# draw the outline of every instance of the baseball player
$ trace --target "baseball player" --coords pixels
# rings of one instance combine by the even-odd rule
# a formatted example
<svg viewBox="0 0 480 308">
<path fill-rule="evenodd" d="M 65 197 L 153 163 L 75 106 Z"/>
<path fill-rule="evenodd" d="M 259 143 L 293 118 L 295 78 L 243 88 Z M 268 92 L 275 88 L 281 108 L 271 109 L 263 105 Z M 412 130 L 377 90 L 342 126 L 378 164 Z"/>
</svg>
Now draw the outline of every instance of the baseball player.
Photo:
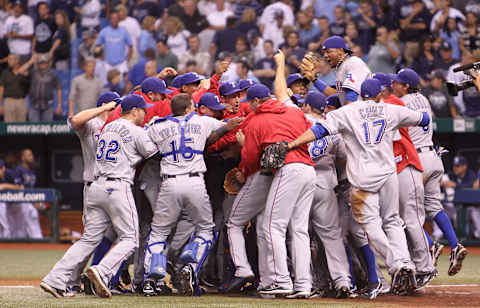
<svg viewBox="0 0 480 308">
<path fill-rule="evenodd" d="M 7 174 L 7 169 L 4 161 L 0 159 L 0 191 L 9 189 L 12 190 L 24 189 L 23 185 L 19 185 L 10 183 L 8 182 L 13 180 L 9 178 Z M 7 210 L 7 204 L 4 202 L 0 202 L 0 238 L 6 239 L 10 237 L 10 226 L 8 221 Z"/>
<path fill-rule="evenodd" d="M 167 237 L 184 209 L 195 224 L 195 232 L 190 241 L 185 247 L 180 258 L 185 264 L 181 271 L 183 290 L 186 295 L 192 295 L 198 292 L 198 274 L 216 238 L 213 221 L 211 205 L 206 191 L 203 174 L 206 170 L 203 153 L 206 144 L 214 141 L 240 124 L 239 119 L 232 119 L 226 124 L 213 118 L 198 116 L 194 111 L 194 106 L 189 95 L 185 94 L 179 94 L 172 99 L 171 103 L 173 116 L 158 120 L 149 128 L 148 133 L 163 157 L 161 163 L 162 181 L 155 208 L 151 231 L 147 247 L 145 261 L 145 270 L 148 278 L 163 279 L 166 273 L 166 259 Z"/>
<path fill-rule="evenodd" d="M 88 193 L 87 208 L 87 216 L 85 220 L 84 232 L 81 239 L 73 245 L 43 280 L 41 284 L 42 289 L 56 297 L 62 297 L 65 292 L 67 283 L 71 274 L 71 270 L 62 274 L 62 268 L 69 264 L 83 263 L 90 255 L 101 240 L 106 229 L 112 225 L 118 236 L 118 242 L 98 264 L 87 269 L 88 278 L 94 283 L 97 293 L 101 297 L 111 297 L 111 293 L 107 286 L 108 282 L 118 270 L 122 262 L 132 254 L 134 249 L 138 246 L 138 220 L 131 190 L 136 165 L 144 158 L 153 157 L 157 152 L 155 146 L 148 137 L 145 131 L 138 126 L 143 123 L 145 115 L 145 109 L 149 107 L 141 96 L 135 95 L 128 95 L 122 101 L 122 117 L 104 127 L 99 137 L 96 155 L 95 180 L 90 186 Z"/>
<path fill-rule="evenodd" d="M 414 112 L 403 107 L 386 104 L 381 101 L 381 83 L 376 79 L 367 79 L 362 83 L 361 90 L 362 100 L 331 112 L 327 115 L 326 119 L 319 122 L 297 139 L 289 143 L 289 149 L 332 134 L 340 133 L 344 139 L 347 156 L 347 172 L 349 181 L 352 185 L 351 200 L 352 210 L 355 220 L 360 224 L 367 234 L 370 245 L 376 254 L 384 259 L 392 277 L 392 292 L 396 294 L 413 290 L 416 286 L 414 266 L 411 262 L 398 208 L 398 183 L 393 156 L 392 140 L 395 132 L 399 127 L 417 125 L 424 127 L 430 123 L 430 118 L 427 113 Z M 404 286 L 403 281 L 408 282 Z"/>
<path fill-rule="evenodd" d="M 340 100 L 342 106 L 357 100 L 360 93 L 360 87 L 363 81 L 371 76 L 371 72 L 367 65 L 359 57 L 351 56 L 352 52 L 348 47 L 346 42 L 342 37 L 336 36 L 331 36 L 324 41 L 322 48 L 324 52 L 323 56 L 330 66 L 335 69 L 336 81 L 336 90 L 330 87 L 322 81 L 318 79 L 312 81 L 315 87 L 327 97 L 338 92 Z"/>
<path fill-rule="evenodd" d="M 451 251 L 450 258 L 449 275 L 454 275 L 460 271 L 463 260 L 467 254 L 467 249 L 459 243 L 450 220 L 444 211 L 441 202 L 440 182 L 444 172 L 442 161 L 435 151 L 432 140 L 433 134 L 433 123 L 427 127 L 421 128 L 409 128 L 409 133 L 412 141 L 417 151 L 423 168 L 424 198 L 424 205 L 427 217 L 433 218 L 442 230 L 450 245 Z M 418 88 L 420 83 L 418 74 L 414 71 L 410 69 L 402 69 L 393 79 L 392 86 L 394 92 L 403 102 L 407 108 L 420 111 L 427 113 L 431 116 L 432 112 L 430 104 L 426 98 L 420 93 Z"/>
<path fill-rule="evenodd" d="M 305 298 L 310 296 L 311 289 L 310 260 L 310 241 L 308 233 L 308 219 L 313 197 L 315 173 L 313 167 L 313 162 L 309 156 L 307 145 L 287 154 L 285 166 L 276 171 L 267 198 L 265 209 L 257 218 L 257 235 L 259 255 L 259 269 L 260 275 L 259 294 L 264 295 L 288 295 L 292 298 Z M 263 150 L 268 145 L 286 139 L 293 139 L 310 126 L 303 113 L 298 108 L 286 106 L 279 101 L 271 98 L 269 89 L 265 85 L 258 84 L 247 90 L 247 99 L 255 113 L 248 123 L 248 128 L 245 132 L 245 142 L 242 148 L 242 158 L 245 162 L 245 170 L 258 170 L 260 156 Z M 286 232 L 288 228 L 290 238 L 290 244 L 294 278 L 293 285 L 287 265 Z"/>
<path fill-rule="evenodd" d="M 286 78 L 287 87 L 291 90 L 292 94 L 296 94 L 302 96 L 300 97 L 304 97 L 307 93 L 310 82 L 307 78 L 303 77 L 300 73 L 294 73 L 296 74 L 291 74 Z"/>
<path fill-rule="evenodd" d="M 417 288 L 422 288 L 435 277 L 437 273 L 433 264 L 430 254 L 428 241 L 423 231 L 423 227 L 425 219 L 423 178 L 422 174 L 423 170 L 420 159 L 408 133 L 408 129 L 404 127 L 399 129 L 400 136 L 393 143 L 395 161 L 397 165 L 397 171 L 399 183 L 402 192 L 399 196 L 399 203 L 400 215 L 406 226 L 407 239 L 411 253 L 412 260 L 415 265 L 416 269 Z M 375 73 L 374 78 L 379 80 L 382 85 L 382 95 L 385 102 L 393 105 L 405 106 L 403 102 L 397 97 L 391 93 L 391 80 L 389 75 L 381 73 Z"/>
</svg>

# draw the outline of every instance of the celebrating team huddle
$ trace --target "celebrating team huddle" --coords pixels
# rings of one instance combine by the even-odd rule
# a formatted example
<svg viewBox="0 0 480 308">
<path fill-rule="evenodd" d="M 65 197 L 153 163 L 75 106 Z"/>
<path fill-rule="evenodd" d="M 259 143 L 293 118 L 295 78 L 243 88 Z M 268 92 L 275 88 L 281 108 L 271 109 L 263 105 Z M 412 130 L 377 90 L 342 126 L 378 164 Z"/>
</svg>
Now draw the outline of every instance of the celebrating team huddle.
<svg viewBox="0 0 480 308">
<path fill-rule="evenodd" d="M 156 77 L 147 78 L 133 93 L 122 98 L 112 91 L 99 96 L 96 108 L 82 111 L 67 121 L 80 138 L 84 162 L 84 233 L 41 282 L 41 288 L 57 298 L 70 297 L 81 291 L 107 298 L 126 291 L 126 285 L 131 284 L 130 292 L 150 296 L 180 294 L 191 296 L 213 291 L 225 293 L 253 292 L 262 297 L 279 296 L 292 299 L 322 297 L 351 298 L 360 296 L 374 300 L 380 294 L 410 295 L 422 289 L 438 274 L 434 266 L 444 246 L 433 242 L 423 227 L 426 217 L 433 219 L 443 231 L 451 247 L 449 276 L 459 272 L 467 251 L 459 242 L 440 201 L 440 181 L 444 167 L 432 141 L 433 130 L 430 103 L 419 91 L 419 77 L 412 69 L 404 69 L 395 75 L 372 73 L 361 59 L 352 55 L 344 39 L 334 36 L 323 41 L 324 58 L 336 71 L 336 83 L 333 88 L 316 78 L 316 58 L 308 53 L 299 66 L 300 73 L 285 77 L 285 57 L 281 51 L 275 55 L 276 69 L 273 96 L 267 86 L 248 80 L 220 83 L 221 76 L 228 68 L 229 62 L 220 63 L 215 74 L 207 80 L 191 72 L 175 77 L 169 88 L 163 79 L 177 74 L 168 67 Z M 385 265 L 392 279 L 388 283 L 379 268 L 379 262 Z M 134 276 L 132 281 L 127 269 L 133 262 Z M 93 253 L 91 265 L 85 268 Z"/>
</svg>

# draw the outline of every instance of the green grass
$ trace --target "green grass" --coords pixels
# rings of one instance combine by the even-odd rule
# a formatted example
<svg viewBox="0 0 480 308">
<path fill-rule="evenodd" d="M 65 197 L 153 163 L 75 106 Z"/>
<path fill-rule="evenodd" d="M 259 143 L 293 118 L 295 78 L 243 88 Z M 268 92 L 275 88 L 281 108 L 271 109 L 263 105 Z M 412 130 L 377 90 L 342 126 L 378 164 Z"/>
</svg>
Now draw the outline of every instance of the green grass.
<svg viewBox="0 0 480 308">
<path fill-rule="evenodd" d="M 136 296 L 116 296 L 109 300 L 101 299 L 89 296 L 78 296 L 73 299 L 57 300 L 42 292 L 38 286 L 32 288 L 12 288 L 0 287 L 0 307 L 124 307 L 135 308 L 156 306 L 161 307 L 272 307 L 280 308 L 291 307 L 371 307 L 380 306 L 399 307 L 399 305 L 391 300 L 383 301 L 379 298 L 374 303 L 363 300 L 355 300 L 341 301 L 328 299 L 324 300 L 295 301 L 281 300 L 270 300 L 242 297 L 232 297 L 211 295 L 192 298 L 176 296 L 168 297 L 158 297 L 148 298 Z M 64 251 L 35 251 L 5 250 L 0 252 L 0 280 L 40 280 L 63 255 Z M 440 274 L 432 284 L 480 284 L 480 256 L 469 255 L 466 259 L 461 272 L 453 277 L 446 275 L 449 263 L 448 255 L 440 257 L 438 269 Z"/>
</svg>

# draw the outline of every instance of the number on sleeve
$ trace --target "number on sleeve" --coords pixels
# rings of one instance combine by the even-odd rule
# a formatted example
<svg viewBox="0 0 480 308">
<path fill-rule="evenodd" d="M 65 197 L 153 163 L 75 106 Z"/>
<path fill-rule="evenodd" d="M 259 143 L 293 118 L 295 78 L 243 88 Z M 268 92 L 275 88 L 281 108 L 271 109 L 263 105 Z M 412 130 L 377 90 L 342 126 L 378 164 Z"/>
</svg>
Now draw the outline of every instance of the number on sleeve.
<svg viewBox="0 0 480 308">
<path fill-rule="evenodd" d="M 325 138 L 321 138 L 323 139 L 315 140 L 311 145 L 310 150 L 310 154 L 313 160 L 319 157 L 324 154 L 326 149 L 328 145 L 327 140 L 326 142 Z"/>
<path fill-rule="evenodd" d="M 370 137 L 372 131 L 375 137 L 374 145 L 380 143 L 383 137 L 385 131 L 386 125 L 386 120 L 384 119 L 379 119 L 371 122 L 365 121 L 362 125 L 365 137 L 365 143 L 368 144 L 372 144 L 371 138 Z"/>
</svg>

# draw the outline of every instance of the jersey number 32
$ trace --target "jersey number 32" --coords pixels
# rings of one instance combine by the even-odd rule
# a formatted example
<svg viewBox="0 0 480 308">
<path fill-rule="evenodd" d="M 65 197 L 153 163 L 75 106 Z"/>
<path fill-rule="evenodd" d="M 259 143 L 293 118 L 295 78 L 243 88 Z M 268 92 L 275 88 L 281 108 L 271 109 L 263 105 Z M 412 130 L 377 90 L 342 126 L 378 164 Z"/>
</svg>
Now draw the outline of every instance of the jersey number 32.
<svg viewBox="0 0 480 308">
<path fill-rule="evenodd" d="M 119 150 L 120 149 L 119 144 L 117 140 L 112 140 L 107 144 L 105 140 L 101 139 L 98 143 L 97 148 L 96 159 L 99 160 L 104 160 L 108 162 L 116 162 L 116 158 L 115 155 Z"/>
</svg>

